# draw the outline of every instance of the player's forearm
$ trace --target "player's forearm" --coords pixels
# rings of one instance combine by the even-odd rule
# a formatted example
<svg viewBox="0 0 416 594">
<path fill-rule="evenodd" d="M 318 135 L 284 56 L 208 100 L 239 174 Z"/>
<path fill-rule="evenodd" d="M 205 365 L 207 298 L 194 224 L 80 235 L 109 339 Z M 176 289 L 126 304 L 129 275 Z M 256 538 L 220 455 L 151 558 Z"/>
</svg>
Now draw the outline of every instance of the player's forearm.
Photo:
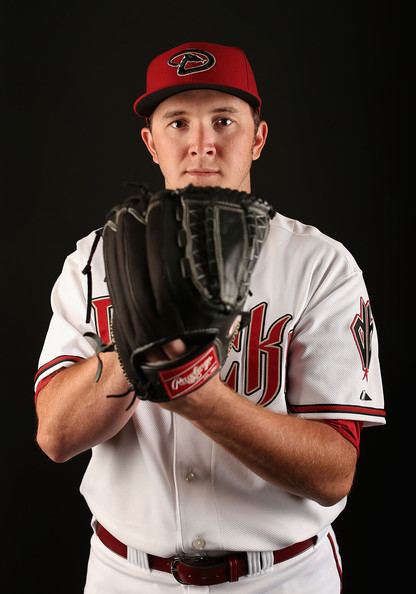
<svg viewBox="0 0 416 594">
<path fill-rule="evenodd" d="M 301 419 L 288 415 L 278 414 L 257 406 L 234 392 L 220 382 L 209 382 L 200 390 L 174 403 L 172 408 L 193 422 L 196 426 L 235 456 L 244 464 L 264 479 L 282 487 L 292 494 L 312 499 L 325 506 L 334 504 L 347 494 L 351 487 L 355 469 L 356 459 L 356 449 L 332 428 L 322 423 Z M 209 386 L 211 394 L 206 393 Z"/>
<path fill-rule="evenodd" d="M 63 462 L 84 451 L 114 436 L 127 423 L 134 411 L 138 401 L 126 412 L 131 395 L 121 398 L 107 398 L 107 395 L 123 393 L 127 388 L 128 384 L 120 368 L 117 357 L 114 353 L 104 353 L 100 355 L 103 362 L 103 371 L 99 382 L 94 382 L 97 368 L 97 359 L 94 357 L 70 367 L 57 374 L 38 395 L 36 406 L 38 421 L 37 441 L 42 450 L 52 459 L 57 462 Z"/>
</svg>

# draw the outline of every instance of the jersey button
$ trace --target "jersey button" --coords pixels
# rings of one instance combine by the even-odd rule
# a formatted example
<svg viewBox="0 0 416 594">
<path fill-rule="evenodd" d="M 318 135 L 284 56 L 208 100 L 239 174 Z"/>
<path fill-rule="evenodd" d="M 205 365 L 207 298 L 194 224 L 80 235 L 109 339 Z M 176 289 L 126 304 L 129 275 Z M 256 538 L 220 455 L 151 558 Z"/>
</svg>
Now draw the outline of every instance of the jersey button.
<svg viewBox="0 0 416 594">
<path fill-rule="evenodd" d="M 202 537 L 198 536 L 193 540 L 192 545 L 196 550 L 202 550 L 205 548 L 206 544 L 206 542 Z"/>
<path fill-rule="evenodd" d="M 187 482 L 191 482 L 195 480 L 196 476 L 196 474 L 192 471 L 191 471 L 186 474 L 185 479 Z"/>
</svg>

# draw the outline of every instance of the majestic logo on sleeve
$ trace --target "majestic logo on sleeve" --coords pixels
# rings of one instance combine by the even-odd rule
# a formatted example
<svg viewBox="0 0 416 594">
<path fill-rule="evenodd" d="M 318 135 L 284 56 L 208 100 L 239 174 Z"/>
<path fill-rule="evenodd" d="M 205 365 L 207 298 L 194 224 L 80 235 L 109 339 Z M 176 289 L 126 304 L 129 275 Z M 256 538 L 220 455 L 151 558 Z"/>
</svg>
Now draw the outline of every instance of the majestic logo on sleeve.
<svg viewBox="0 0 416 594">
<path fill-rule="evenodd" d="M 363 378 L 368 382 L 368 375 L 371 357 L 371 345 L 373 330 L 373 321 L 369 299 L 366 303 L 362 297 L 360 299 L 360 313 L 355 315 L 350 327 L 352 333 L 360 356 L 362 368 L 364 373 Z"/>
<path fill-rule="evenodd" d="M 180 76 L 188 76 L 187 75 L 208 70 L 214 66 L 216 62 L 214 55 L 207 51 L 190 48 L 189 49 L 183 50 L 171 56 L 168 61 L 168 65 L 177 69 L 177 75 Z"/>
</svg>

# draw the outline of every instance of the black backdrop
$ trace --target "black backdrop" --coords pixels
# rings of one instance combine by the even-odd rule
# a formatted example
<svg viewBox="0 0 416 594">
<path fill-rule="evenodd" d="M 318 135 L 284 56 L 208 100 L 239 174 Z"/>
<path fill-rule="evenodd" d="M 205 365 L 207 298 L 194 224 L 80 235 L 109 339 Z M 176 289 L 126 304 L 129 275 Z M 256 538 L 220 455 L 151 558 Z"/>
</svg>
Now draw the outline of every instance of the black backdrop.
<svg viewBox="0 0 416 594">
<path fill-rule="evenodd" d="M 389 425 L 365 431 L 355 484 L 347 508 L 335 525 L 345 565 L 345 594 L 377 591 L 394 572 L 390 551 L 395 516 L 391 510 L 398 480 L 393 461 L 404 451 L 403 432 L 397 430 L 397 401 L 410 392 L 410 357 L 404 343 L 408 321 L 405 281 L 411 216 L 400 203 L 408 195 L 400 168 L 401 127 L 407 87 L 405 18 L 388 3 L 276 2 L 273 11 L 261 5 L 243 10 L 240 3 L 155 4 L 153 8 L 137 3 L 60 3 L 46 1 L 30 4 L 1 2 L 3 151 L 2 231 L 7 233 L 2 252 L 3 415 L 4 463 L 2 536 L 4 569 L 1 580 L 7 594 L 81 593 L 89 548 L 89 512 L 77 489 L 90 454 L 85 454 L 62 465 L 54 464 L 41 453 L 34 441 L 36 425 L 32 393 L 33 378 L 50 315 L 49 294 L 66 255 L 73 250 L 76 240 L 101 224 L 105 213 L 120 197 L 123 180 L 144 181 L 157 190 L 162 181 L 139 139 L 140 121 L 130 108 L 136 96 L 144 90 L 146 65 L 153 55 L 183 41 L 207 40 L 244 46 L 254 67 L 270 130 L 267 146 L 253 170 L 253 189 L 273 203 L 282 213 L 314 225 L 347 245 L 364 271 L 378 329 Z"/>
</svg>

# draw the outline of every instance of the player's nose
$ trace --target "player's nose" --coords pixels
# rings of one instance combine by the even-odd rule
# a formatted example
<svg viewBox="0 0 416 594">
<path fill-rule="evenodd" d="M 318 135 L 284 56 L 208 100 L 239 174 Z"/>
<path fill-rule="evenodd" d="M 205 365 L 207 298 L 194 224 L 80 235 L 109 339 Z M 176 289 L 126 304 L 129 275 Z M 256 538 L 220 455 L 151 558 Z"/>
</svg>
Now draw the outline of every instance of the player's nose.
<svg viewBox="0 0 416 594">
<path fill-rule="evenodd" d="M 216 153 L 215 134 L 211 126 L 206 126 L 202 124 L 193 127 L 189 139 L 189 154 L 194 157 L 197 156 L 214 156 Z"/>
</svg>

